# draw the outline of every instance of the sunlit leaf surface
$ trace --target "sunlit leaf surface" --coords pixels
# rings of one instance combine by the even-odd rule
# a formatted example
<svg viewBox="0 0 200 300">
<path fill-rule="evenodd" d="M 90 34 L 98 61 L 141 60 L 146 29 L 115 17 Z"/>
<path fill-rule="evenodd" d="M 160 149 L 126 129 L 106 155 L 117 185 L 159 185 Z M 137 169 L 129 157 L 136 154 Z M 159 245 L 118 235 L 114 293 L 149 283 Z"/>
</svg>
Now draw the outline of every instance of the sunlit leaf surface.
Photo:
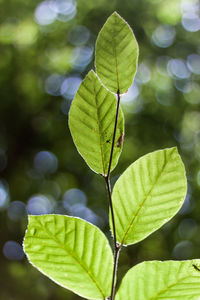
<svg viewBox="0 0 200 300">
<path fill-rule="evenodd" d="M 120 287 L 115 299 L 118 300 L 122 300 L 126 298 L 126 300 L 131 300 L 135 299 L 142 300 L 167 300 L 171 299 L 176 300 L 176 299 L 193 300 L 200 300 L 200 271 L 197 269 L 200 262 L 199 258 L 198 260 L 178 261 L 167 261 L 163 262 L 157 261 L 152 261 L 141 263 L 129 270 L 123 279 Z"/>
<path fill-rule="evenodd" d="M 140 241 L 159 228 L 168 221 L 175 215 L 182 205 L 186 195 L 187 185 L 184 166 L 176 148 L 170 148 L 150 153 L 142 157 L 128 167 L 126 171 L 121 176 L 116 183 L 114 187 L 112 196 L 114 208 L 117 236 L 118 243 L 126 244 L 133 244 Z M 110 221 L 111 227 L 113 223 Z"/>
<path fill-rule="evenodd" d="M 42 215 L 40 216 L 29 216 L 29 223 L 24 242 L 24 248 L 30 262 L 38 269 L 47 276 L 60 285 L 88 299 L 105 299 L 110 293 L 111 287 L 113 264 L 113 257 L 111 249 L 107 240 L 103 233 L 95 226 L 81 219 L 60 215 Z"/>
<path fill-rule="evenodd" d="M 75 144 L 79 152 L 91 169 L 100 174 L 107 174 L 111 149 L 114 127 L 117 102 L 115 96 L 106 89 L 103 86 L 94 72 L 90 71 L 80 86 L 78 91 L 72 103 L 69 114 L 69 126 Z M 119 143 L 120 138 L 124 133 L 124 125 L 123 114 L 120 108 L 117 129 L 111 171 L 116 165 L 121 152 L 123 143 Z"/>
<path fill-rule="evenodd" d="M 138 52 L 138 45 L 131 28 L 129 26 L 124 19 L 115 12 L 108 18 L 108 19 L 99 34 L 96 44 L 96 56 L 95 60 L 97 73 L 100 78 L 105 86 L 110 90 L 116 94 L 118 90 L 121 94 L 126 92 L 131 85 L 137 68 Z"/>
</svg>

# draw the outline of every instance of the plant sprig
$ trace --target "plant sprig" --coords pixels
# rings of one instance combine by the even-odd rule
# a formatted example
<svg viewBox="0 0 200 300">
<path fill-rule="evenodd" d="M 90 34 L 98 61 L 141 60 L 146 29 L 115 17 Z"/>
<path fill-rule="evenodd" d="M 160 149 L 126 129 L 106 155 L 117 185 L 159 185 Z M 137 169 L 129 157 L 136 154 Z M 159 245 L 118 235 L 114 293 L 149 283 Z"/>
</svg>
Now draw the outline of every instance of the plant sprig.
<svg viewBox="0 0 200 300">
<path fill-rule="evenodd" d="M 125 245 L 134 244 L 144 239 L 167 222 L 176 214 L 183 204 L 187 190 L 187 183 L 184 166 L 176 148 L 168 148 L 150 153 L 142 157 L 130 165 L 119 178 L 111 192 L 110 176 L 117 163 L 122 150 L 124 133 L 124 118 L 120 103 L 121 95 L 127 91 L 132 83 L 137 69 L 138 53 L 138 44 L 130 27 L 115 11 L 108 19 L 99 34 L 96 43 L 95 60 L 96 72 L 90 71 L 82 82 L 72 103 L 69 114 L 69 125 L 72 137 L 79 153 L 94 172 L 100 174 L 104 177 L 108 194 L 110 227 L 113 234 L 114 250 L 114 255 L 104 234 L 95 226 L 84 220 L 70 216 L 54 215 L 29 216 L 29 222 L 24 242 L 24 249 L 30 262 L 44 274 L 60 285 L 87 299 L 146 300 L 172 299 L 197 300 L 200 294 L 200 275 L 199 271 L 200 259 L 184 261 L 144 262 L 131 268 L 124 277 L 115 296 L 115 289 L 117 277 L 118 260 L 121 248 Z"/>
</svg>

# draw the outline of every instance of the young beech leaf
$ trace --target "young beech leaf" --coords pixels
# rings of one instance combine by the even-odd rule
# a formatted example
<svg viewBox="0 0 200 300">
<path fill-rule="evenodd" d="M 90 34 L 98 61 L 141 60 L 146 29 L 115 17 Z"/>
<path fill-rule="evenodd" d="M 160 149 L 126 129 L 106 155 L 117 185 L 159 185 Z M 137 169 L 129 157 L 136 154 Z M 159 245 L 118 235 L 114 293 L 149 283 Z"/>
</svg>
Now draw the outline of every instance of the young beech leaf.
<svg viewBox="0 0 200 300">
<path fill-rule="evenodd" d="M 103 86 L 94 72 L 91 70 L 81 84 L 72 103 L 69 114 L 69 125 L 72 136 L 77 149 L 88 165 L 93 171 L 104 175 L 107 174 L 111 149 L 114 126 L 117 102 L 115 96 L 106 89 Z M 112 166 L 111 170 L 115 167 L 122 149 L 122 142 L 119 146 L 118 139 L 124 134 L 124 120 L 122 111 L 120 107 L 113 155 Z"/>
<path fill-rule="evenodd" d="M 111 288 L 113 265 L 113 256 L 112 251 L 106 238 L 102 232 L 95 226 L 83 220 L 78 218 L 60 215 L 50 215 L 32 216 L 29 216 L 29 223 L 24 242 L 24 249 L 29 260 L 37 269 L 50 278 L 58 284 L 74 292 L 79 295 L 88 299 L 104 299 L 109 296 Z"/>
<path fill-rule="evenodd" d="M 113 190 L 112 196 L 115 218 L 117 240 L 119 243 L 127 245 L 136 243 L 142 240 L 150 234 L 155 231 L 172 218 L 178 211 L 182 205 L 186 195 L 187 185 L 184 166 L 176 148 L 167 149 L 156 151 L 143 156 L 131 165 L 126 170 L 117 181 Z M 110 219 L 110 226 L 112 227 L 111 217 Z"/>
<path fill-rule="evenodd" d="M 167 300 L 171 299 L 176 300 L 200 300 L 200 272 L 193 267 L 200 262 L 199 258 L 198 260 L 178 261 L 167 261 L 163 262 L 159 261 L 154 261 L 144 262 L 137 265 L 129 270 L 123 279 L 119 289 L 115 298 L 115 300 L 131 300 L 135 299 L 142 300 Z"/>
<path fill-rule="evenodd" d="M 96 71 L 101 80 L 106 87 L 111 91 L 115 93 L 119 90 L 120 94 L 125 93 L 131 85 L 137 68 L 138 54 L 139 51 L 137 42 L 131 28 L 124 19 L 115 12 L 108 18 L 108 19 L 101 30 L 98 36 L 96 44 L 95 62 L 96 66 Z"/>
</svg>

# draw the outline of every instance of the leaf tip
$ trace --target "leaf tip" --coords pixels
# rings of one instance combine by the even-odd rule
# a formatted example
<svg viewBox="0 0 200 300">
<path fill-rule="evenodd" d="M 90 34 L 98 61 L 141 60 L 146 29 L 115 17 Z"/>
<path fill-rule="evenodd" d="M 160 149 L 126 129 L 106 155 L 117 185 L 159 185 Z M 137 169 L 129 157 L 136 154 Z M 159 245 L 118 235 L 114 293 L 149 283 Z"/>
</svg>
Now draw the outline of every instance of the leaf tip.
<svg viewBox="0 0 200 300">
<path fill-rule="evenodd" d="M 177 146 L 176 146 L 169 148 L 172 152 L 178 152 L 178 150 Z"/>
<path fill-rule="evenodd" d="M 165 151 L 163 152 L 168 153 L 166 154 L 170 156 L 174 154 L 176 155 L 179 155 L 178 149 L 176 146 L 172 146 L 174 147 L 166 148 L 160 151 Z"/>
<path fill-rule="evenodd" d="M 113 18 L 117 18 L 120 22 L 120 20 L 127 24 L 128 24 L 124 18 L 116 11 L 114 11 L 110 16 L 108 19 Z"/>
<path fill-rule="evenodd" d="M 118 11 L 114 11 L 111 16 L 116 16 L 120 17 L 120 15 L 116 12 Z"/>
<path fill-rule="evenodd" d="M 96 76 L 96 74 L 93 69 L 91 69 L 86 76 L 89 76 L 87 75 L 91 74 Z"/>
</svg>

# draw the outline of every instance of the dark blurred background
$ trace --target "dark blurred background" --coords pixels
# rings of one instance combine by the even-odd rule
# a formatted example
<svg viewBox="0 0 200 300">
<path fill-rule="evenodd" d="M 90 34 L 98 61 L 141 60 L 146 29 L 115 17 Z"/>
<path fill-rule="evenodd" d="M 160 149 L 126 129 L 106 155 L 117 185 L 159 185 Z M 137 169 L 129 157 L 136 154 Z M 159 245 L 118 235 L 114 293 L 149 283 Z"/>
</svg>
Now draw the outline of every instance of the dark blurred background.
<svg viewBox="0 0 200 300">
<path fill-rule="evenodd" d="M 188 193 L 185 203 L 177 216 L 159 230 L 140 243 L 123 249 L 120 256 L 119 281 L 131 266 L 144 260 L 190 259 L 200 257 L 200 85 L 200 3 L 196 0 L 84 0 L 48 0 L 44 1 L 18 0 L 0 0 L 0 143 L 0 299 L 5 300 L 46 300 L 79 299 L 79 297 L 53 283 L 30 265 L 24 255 L 21 247 L 27 223 L 27 214 L 42 214 L 57 213 L 74 215 L 84 218 L 100 227 L 110 239 L 108 220 L 108 202 L 103 179 L 91 171 L 79 155 L 72 141 L 67 123 L 70 104 L 82 80 L 88 71 L 94 67 L 94 50 L 97 34 L 109 15 L 115 10 L 124 17 L 133 29 L 140 47 L 139 66 L 135 81 L 129 91 L 122 99 L 122 103 L 126 121 L 126 133 L 123 151 L 118 165 L 112 174 L 113 181 L 137 158 L 151 151 L 176 145 L 185 164 L 188 180 Z"/>
</svg>

